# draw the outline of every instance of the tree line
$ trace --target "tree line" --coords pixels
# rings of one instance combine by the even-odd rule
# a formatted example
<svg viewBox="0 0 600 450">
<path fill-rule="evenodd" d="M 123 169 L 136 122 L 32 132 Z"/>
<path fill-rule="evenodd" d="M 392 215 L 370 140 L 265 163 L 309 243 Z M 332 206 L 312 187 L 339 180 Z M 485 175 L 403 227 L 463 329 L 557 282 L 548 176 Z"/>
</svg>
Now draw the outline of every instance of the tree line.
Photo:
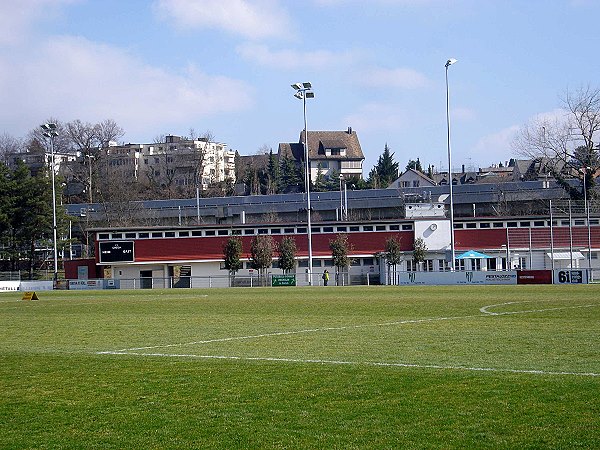
<svg viewBox="0 0 600 450">
<path fill-rule="evenodd" d="M 271 235 L 257 235 L 252 238 L 250 245 L 250 263 L 252 268 L 258 271 L 259 282 L 264 286 L 267 282 L 268 269 L 272 267 L 275 253 L 277 251 L 277 266 L 286 274 L 295 273 L 297 262 L 296 256 L 297 250 L 295 239 L 290 236 L 286 236 L 277 244 Z M 335 269 L 335 281 L 338 286 L 344 284 L 343 277 L 352 263 L 352 259 L 349 255 L 353 249 L 353 245 L 348 239 L 348 234 L 341 233 L 328 242 L 332 258 L 332 264 Z M 224 268 L 228 270 L 230 282 L 230 286 L 234 286 L 237 272 L 243 267 L 242 258 L 244 252 L 242 238 L 238 236 L 229 238 L 223 245 Z M 402 254 L 400 241 L 397 237 L 393 236 L 386 240 L 385 248 L 380 255 L 385 258 L 388 272 L 388 278 L 391 284 L 395 284 L 395 268 L 401 262 Z M 427 250 L 425 243 L 422 238 L 416 238 L 412 255 L 414 261 L 419 264 L 424 262 Z"/>
</svg>

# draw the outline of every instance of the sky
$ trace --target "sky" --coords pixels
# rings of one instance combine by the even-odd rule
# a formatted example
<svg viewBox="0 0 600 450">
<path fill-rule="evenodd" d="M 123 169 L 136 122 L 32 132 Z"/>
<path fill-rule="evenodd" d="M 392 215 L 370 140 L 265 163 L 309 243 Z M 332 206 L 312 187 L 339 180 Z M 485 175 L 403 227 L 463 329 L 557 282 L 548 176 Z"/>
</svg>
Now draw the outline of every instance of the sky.
<svg viewBox="0 0 600 450">
<path fill-rule="evenodd" d="M 270 147 L 276 153 L 279 142 L 297 142 L 304 124 L 302 102 L 293 97 L 292 83 L 311 81 L 316 98 L 307 100 L 308 130 L 345 130 L 350 127 L 357 132 L 365 157 L 363 172 L 366 177 L 387 144 L 402 170 L 409 160 L 419 158 L 423 166 L 447 171 L 446 62 L 450 57 L 459 60 L 449 68 L 451 143 L 453 168 L 477 169 L 518 157 L 510 144 L 518 128 L 539 115 L 560 115 L 565 92 L 587 86 L 600 87 L 600 0 L 110 0 L 3 0 L 0 4 L 0 17 L 4 18 L 0 33 L 0 133 L 24 138 L 30 130 L 52 118 L 67 122 L 77 119 L 94 124 L 112 118 L 125 130 L 124 143 L 149 143 L 162 134 L 187 135 L 191 128 L 201 135 L 209 131 L 213 138 L 246 156 Z"/>
</svg>

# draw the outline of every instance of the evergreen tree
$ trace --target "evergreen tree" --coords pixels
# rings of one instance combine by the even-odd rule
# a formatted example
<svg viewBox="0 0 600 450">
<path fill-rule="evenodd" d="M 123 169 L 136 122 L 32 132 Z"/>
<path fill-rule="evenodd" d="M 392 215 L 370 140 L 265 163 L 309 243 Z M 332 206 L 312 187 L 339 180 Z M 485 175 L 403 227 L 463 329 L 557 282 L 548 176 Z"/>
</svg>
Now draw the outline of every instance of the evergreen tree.
<svg viewBox="0 0 600 450">
<path fill-rule="evenodd" d="M 386 142 L 383 154 L 378 158 L 378 162 L 374 167 L 369 176 L 369 180 L 373 188 L 376 183 L 378 188 L 384 188 L 390 185 L 398 176 L 398 163 L 394 161 L 394 153 L 391 152 Z M 377 180 L 374 179 L 376 175 Z"/>
<path fill-rule="evenodd" d="M 280 174 L 281 184 L 281 189 L 283 192 L 290 191 L 304 185 L 303 180 L 301 176 L 297 166 L 294 160 L 288 157 L 284 157 L 280 162 L 281 176 Z"/>
<path fill-rule="evenodd" d="M 230 279 L 230 287 L 234 284 L 235 275 L 238 270 L 242 268 L 242 263 L 240 259 L 242 254 L 242 242 L 241 238 L 237 237 L 230 237 L 226 242 L 223 247 L 224 263 L 225 268 L 228 270 Z"/>
<path fill-rule="evenodd" d="M 348 255 L 352 249 L 352 245 L 348 241 L 348 234 L 338 234 L 335 239 L 329 242 L 329 246 L 332 253 L 333 264 L 336 269 L 336 284 L 343 284 L 343 275 L 347 270 L 351 263 L 351 260 Z"/>
<path fill-rule="evenodd" d="M 277 156 L 273 154 L 272 148 L 269 153 L 268 170 L 268 179 L 267 188 L 268 194 L 275 194 L 279 192 L 281 180 L 280 179 L 280 170 Z"/>
<path fill-rule="evenodd" d="M 418 158 L 415 160 L 410 159 L 407 164 L 405 170 L 413 169 L 422 173 L 423 171 L 422 166 L 420 162 L 419 158 Z"/>
<path fill-rule="evenodd" d="M 266 271 L 272 264 L 274 246 L 274 242 L 272 237 L 268 235 L 256 235 L 251 242 L 251 259 L 253 268 L 259 271 L 259 277 L 263 286 L 266 285 Z"/>
<path fill-rule="evenodd" d="M 285 236 L 281 241 L 278 248 L 279 254 L 278 264 L 280 269 L 282 269 L 285 274 L 289 273 L 295 269 L 296 265 L 296 258 L 295 260 L 297 249 L 294 237 L 289 236 Z"/>
<path fill-rule="evenodd" d="M 389 284 L 395 284 L 395 269 L 397 265 L 401 262 L 401 247 L 400 242 L 396 236 L 391 236 L 386 242 L 385 250 L 386 256 L 386 260 L 388 268 L 388 279 L 392 282 Z M 394 268 L 393 273 L 394 276 L 392 278 L 392 267 Z"/>
</svg>

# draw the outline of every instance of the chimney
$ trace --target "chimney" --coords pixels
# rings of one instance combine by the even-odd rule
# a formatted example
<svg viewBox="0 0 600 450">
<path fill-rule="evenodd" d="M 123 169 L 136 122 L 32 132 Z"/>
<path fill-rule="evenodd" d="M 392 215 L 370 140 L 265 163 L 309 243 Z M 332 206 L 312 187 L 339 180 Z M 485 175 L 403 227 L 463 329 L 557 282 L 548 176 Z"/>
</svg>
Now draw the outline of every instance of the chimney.
<svg viewBox="0 0 600 450">
<path fill-rule="evenodd" d="M 462 173 L 465 173 L 465 166 L 466 165 L 462 164 Z"/>
<path fill-rule="evenodd" d="M 351 135 L 352 133 L 352 127 L 348 127 L 347 132 L 347 133 Z"/>
</svg>

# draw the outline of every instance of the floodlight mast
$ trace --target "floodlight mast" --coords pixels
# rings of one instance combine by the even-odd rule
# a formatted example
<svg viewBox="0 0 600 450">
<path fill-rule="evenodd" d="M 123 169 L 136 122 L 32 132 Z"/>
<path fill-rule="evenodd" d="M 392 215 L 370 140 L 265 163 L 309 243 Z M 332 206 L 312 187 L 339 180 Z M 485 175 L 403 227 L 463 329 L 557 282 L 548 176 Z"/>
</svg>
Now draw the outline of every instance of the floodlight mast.
<svg viewBox="0 0 600 450">
<path fill-rule="evenodd" d="M 453 273 L 455 270 L 455 250 L 454 227 L 454 221 L 453 188 L 452 165 L 450 135 L 450 95 L 448 79 L 448 67 L 458 61 L 452 58 L 447 60 L 445 65 L 446 93 L 447 136 L 448 171 L 449 194 L 450 204 L 450 236 L 451 258 L 451 263 L 450 268 Z"/>
<path fill-rule="evenodd" d="M 313 281 L 313 269 L 311 215 L 310 188 L 310 173 L 309 152 L 306 103 L 306 98 L 314 98 L 314 92 L 311 90 L 313 85 L 309 82 L 305 82 L 301 83 L 295 83 L 290 86 L 296 91 L 293 96 L 303 101 L 304 129 L 304 137 L 303 142 L 304 146 L 305 168 L 305 187 L 307 199 L 307 226 L 308 248 L 308 282 L 312 287 Z"/>
<path fill-rule="evenodd" d="M 53 241 L 54 263 L 54 270 L 53 279 L 55 286 L 58 279 L 58 263 L 57 240 L 57 228 L 56 205 L 55 175 L 55 163 L 54 140 L 59 134 L 56 130 L 57 127 L 55 123 L 46 123 L 41 126 L 43 132 L 43 136 L 49 138 L 51 146 L 51 165 L 50 169 L 51 173 L 52 193 L 53 223 Z"/>
</svg>

